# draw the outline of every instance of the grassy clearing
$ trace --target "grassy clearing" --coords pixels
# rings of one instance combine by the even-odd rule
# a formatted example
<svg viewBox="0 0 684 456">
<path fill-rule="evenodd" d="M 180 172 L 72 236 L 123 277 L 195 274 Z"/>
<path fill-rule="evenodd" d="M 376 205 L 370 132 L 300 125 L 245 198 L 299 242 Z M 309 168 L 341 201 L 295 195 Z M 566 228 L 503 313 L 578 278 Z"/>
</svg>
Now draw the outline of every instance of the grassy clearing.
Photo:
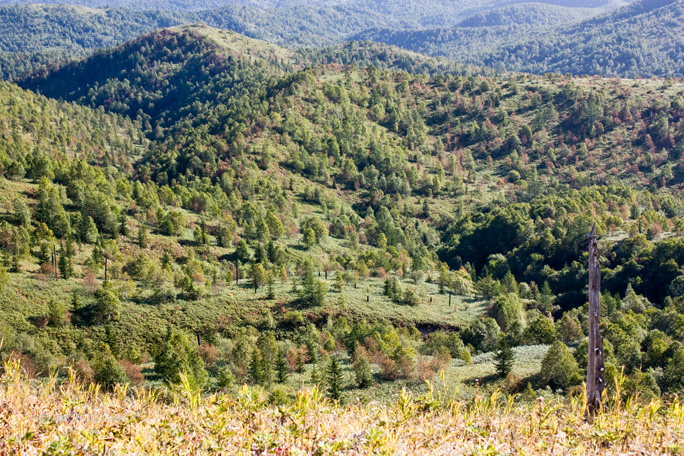
<svg viewBox="0 0 684 456">
<path fill-rule="evenodd" d="M 74 382 L 60 384 L 54 379 L 41 383 L 27 382 L 19 373 L 18 366 L 8 365 L 0 383 L 0 451 L 4 454 L 228 454 L 251 455 L 358 454 L 437 455 L 450 454 L 487 455 L 510 454 L 544 455 L 577 454 L 605 455 L 622 454 L 681 454 L 684 444 L 684 407 L 676 400 L 669 404 L 654 402 L 644 406 L 632 400 L 625 403 L 612 401 L 606 411 L 595 418 L 591 425 L 584 422 L 584 399 L 541 401 L 531 404 L 519 404 L 497 393 L 487 397 L 477 396 L 467 402 L 452 399 L 442 391 L 429 391 L 419 398 L 403 391 L 392 405 L 352 404 L 343 406 L 327 401 L 317 389 L 302 391 L 291 406 L 271 406 L 259 390 L 244 388 L 236 394 L 218 394 L 202 397 L 188 387 L 155 393 L 145 390 L 132 391 L 121 388 L 105 395 L 95 387 L 84 387 Z"/>
<path fill-rule="evenodd" d="M 454 362 L 454 367 L 447 372 L 449 377 L 458 382 L 471 382 L 495 374 L 494 357 L 494 352 L 480 354 L 472 357 L 472 364 L 467 364 L 459 360 Z M 532 346 L 524 346 L 514 347 L 515 359 L 513 374 L 518 377 L 524 378 L 539 372 L 541 366 L 541 362 L 550 345 L 534 345 Z"/>
</svg>

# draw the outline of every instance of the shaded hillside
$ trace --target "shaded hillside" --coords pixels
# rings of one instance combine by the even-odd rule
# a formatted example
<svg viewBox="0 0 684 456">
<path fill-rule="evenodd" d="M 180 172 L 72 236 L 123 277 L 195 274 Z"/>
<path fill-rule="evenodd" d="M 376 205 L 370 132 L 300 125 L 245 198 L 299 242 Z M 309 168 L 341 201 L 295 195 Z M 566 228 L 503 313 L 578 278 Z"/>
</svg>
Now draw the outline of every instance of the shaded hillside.
<svg viewBox="0 0 684 456">
<path fill-rule="evenodd" d="M 162 127 L 174 124 L 183 118 L 196 114 L 196 107 L 210 100 L 213 104 L 233 95 L 247 92 L 279 67 L 289 65 L 290 52 L 264 42 L 251 40 L 234 32 L 222 31 L 200 26 L 184 26 L 143 36 L 139 39 L 110 51 L 99 53 L 88 59 L 67 65 L 51 73 L 34 74 L 23 84 L 48 96 L 81 103 L 94 107 L 102 106 L 111 111 L 139 118 L 149 125 Z M 42 82 L 49 77 L 49 83 Z"/>
</svg>

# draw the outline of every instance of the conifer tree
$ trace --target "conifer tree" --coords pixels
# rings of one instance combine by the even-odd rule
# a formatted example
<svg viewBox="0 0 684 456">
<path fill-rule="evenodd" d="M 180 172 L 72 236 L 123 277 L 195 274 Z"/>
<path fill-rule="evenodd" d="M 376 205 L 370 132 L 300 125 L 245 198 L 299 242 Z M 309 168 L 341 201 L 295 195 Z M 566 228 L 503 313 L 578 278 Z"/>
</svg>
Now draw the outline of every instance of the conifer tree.
<svg viewBox="0 0 684 456">
<path fill-rule="evenodd" d="M 147 248 L 148 242 L 148 234 L 147 229 L 142 223 L 139 227 L 137 236 L 138 244 L 141 249 L 143 249 Z"/>
<path fill-rule="evenodd" d="M 128 219 L 128 218 L 124 210 L 121 210 L 119 217 L 119 233 L 123 236 L 129 236 Z"/>
<path fill-rule="evenodd" d="M 101 321 L 114 321 L 119 319 L 121 304 L 116 294 L 112 288 L 109 282 L 105 281 L 103 284 L 101 289 L 97 291 L 96 298 L 97 299 L 96 306 L 98 314 Z"/>
<path fill-rule="evenodd" d="M 344 285 L 344 280 L 340 271 L 337 271 L 334 284 L 334 288 L 336 292 L 341 293 L 342 293 L 345 283 Z"/>
<path fill-rule="evenodd" d="M 6 269 L 1 265 L 0 266 L 0 291 L 4 292 L 6 289 L 9 283 L 10 278 L 8 273 Z"/>
<path fill-rule="evenodd" d="M 169 330 L 166 341 L 155 358 L 155 371 L 161 376 L 164 381 L 171 383 L 180 383 L 180 375 L 182 374 L 195 386 L 200 387 L 204 385 L 208 379 L 204 364 L 196 344 L 192 342 L 184 333 L 178 332 L 174 333 Z"/>
<path fill-rule="evenodd" d="M 315 278 L 310 265 L 307 265 L 302 283 L 302 289 L 300 295 L 301 300 L 308 306 L 319 306 L 325 304 L 326 290 L 326 285 L 321 281 Z"/>
<path fill-rule="evenodd" d="M 370 362 L 366 354 L 361 352 L 361 350 L 357 349 L 354 355 L 354 361 L 352 366 L 355 376 L 356 383 L 359 388 L 365 388 L 369 387 L 373 384 L 373 380 Z"/>
<path fill-rule="evenodd" d="M 315 233 L 312 228 L 306 228 L 303 233 L 303 236 L 302 241 L 305 248 L 309 249 L 314 246 L 316 242 L 316 238 Z"/>
<path fill-rule="evenodd" d="M 270 273 L 267 273 L 267 287 L 268 285 L 267 299 L 271 300 L 275 299 L 275 291 L 274 287 L 275 283 L 272 273 L 268 272 Z"/>
<path fill-rule="evenodd" d="M 330 362 L 327 368 L 326 377 L 327 393 L 331 399 L 339 400 L 340 398 L 343 380 L 342 369 L 336 356 L 331 356 Z"/>
<path fill-rule="evenodd" d="M 278 352 L 278 356 L 276 360 L 276 369 L 277 379 L 278 383 L 284 383 L 287 381 L 288 373 L 288 366 L 287 361 L 282 351 L 280 349 Z"/>
<path fill-rule="evenodd" d="M 66 310 L 63 304 L 55 300 L 51 299 L 48 304 L 48 308 L 49 316 L 48 314 L 49 324 L 52 326 L 59 327 L 64 325 L 67 321 L 66 316 Z"/>
<path fill-rule="evenodd" d="M 73 272 L 72 261 L 67 249 L 65 247 L 63 243 L 60 250 L 59 260 L 58 263 L 59 271 L 63 279 L 67 280 L 72 276 Z"/>
<path fill-rule="evenodd" d="M 262 360 L 258 349 L 255 348 L 252 352 L 251 358 L 249 364 L 249 377 L 252 383 L 257 384 L 262 384 L 264 379 L 263 373 Z"/>
<path fill-rule="evenodd" d="M 515 360 L 515 354 L 511 346 L 509 338 L 504 336 L 500 338 L 495 356 L 495 365 L 497 373 L 502 379 L 512 372 L 513 367 Z"/>
</svg>

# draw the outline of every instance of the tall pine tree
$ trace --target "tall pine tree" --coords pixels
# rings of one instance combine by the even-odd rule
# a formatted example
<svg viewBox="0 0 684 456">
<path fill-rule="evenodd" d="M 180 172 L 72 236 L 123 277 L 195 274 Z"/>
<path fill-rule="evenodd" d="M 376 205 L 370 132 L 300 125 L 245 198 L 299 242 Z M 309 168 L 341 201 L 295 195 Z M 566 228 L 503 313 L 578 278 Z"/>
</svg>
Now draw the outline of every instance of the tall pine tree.
<svg viewBox="0 0 684 456">
<path fill-rule="evenodd" d="M 497 373 L 502 379 L 512 372 L 513 367 L 515 360 L 515 355 L 508 336 L 504 336 L 500 338 L 495 355 L 495 365 Z"/>
</svg>

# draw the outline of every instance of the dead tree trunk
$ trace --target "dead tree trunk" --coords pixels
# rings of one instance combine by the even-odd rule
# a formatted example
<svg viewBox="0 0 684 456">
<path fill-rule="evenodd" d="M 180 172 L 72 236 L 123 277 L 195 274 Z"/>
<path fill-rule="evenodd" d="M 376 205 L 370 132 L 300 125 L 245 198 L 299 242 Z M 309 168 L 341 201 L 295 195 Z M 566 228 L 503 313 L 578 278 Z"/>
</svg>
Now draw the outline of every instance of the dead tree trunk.
<svg viewBox="0 0 684 456">
<path fill-rule="evenodd" d="M 605 362 L 603 348 L 603 339 L 599 331 L 601 281 L 600 268 L 598 262 L 598 246 L 596 229 L 595 223 L 589 237 L 589 258 L 588 262 L 589 282 L 589 329 L 588 352 L 587 381 L 586 387 L 587 393 L 587 417 L 594 415 L 601 407 L 601 396 L 605 386 Z"/>
</svg>

